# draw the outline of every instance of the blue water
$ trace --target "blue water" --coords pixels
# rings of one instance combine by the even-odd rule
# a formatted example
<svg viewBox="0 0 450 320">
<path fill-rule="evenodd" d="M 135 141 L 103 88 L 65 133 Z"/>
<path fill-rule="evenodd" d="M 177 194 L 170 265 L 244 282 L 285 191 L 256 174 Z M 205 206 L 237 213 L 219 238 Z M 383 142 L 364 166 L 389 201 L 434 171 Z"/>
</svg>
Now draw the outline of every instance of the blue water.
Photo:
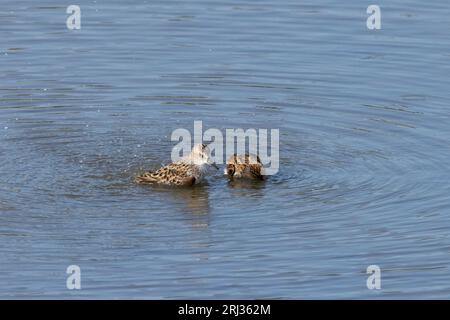
<svg viewBox="0 0 450 320">
<path fill-rule="evenodd" d="M 81 9 L 81 30 L 66 29 L 66 4 L 59 1 L 2 0 L 0 24 L 0 299 L 38 298 L 89 299 L 100 298 L 247 298 L 322 298 L 383 299 L 450 298 L 450 107 L 450 6 L 448 1 L 376 1 L 381 8 L 381 30 L 366 29 L 367 3 L 359 1 L 232 0 L 228 1 L 137 1 L 76 0 Z M 280 172 L 262 184 L 231 184 L 218 172 L 196 188 L 176 190 L 136 186 L 132 178 L 144 169 L 154 169 L 170 160 L 172 130 L 179 128 L 193 129 L 193 120 L 202 120 L 205 128 L 263 128 L 280 130 Z M 75 264 L 81 268 L 81 290 L 66 289 L 66 267 Z M 381 290 L 368 290 L 366 267 L 377 264 L 381 270 Z"/>
</svg>

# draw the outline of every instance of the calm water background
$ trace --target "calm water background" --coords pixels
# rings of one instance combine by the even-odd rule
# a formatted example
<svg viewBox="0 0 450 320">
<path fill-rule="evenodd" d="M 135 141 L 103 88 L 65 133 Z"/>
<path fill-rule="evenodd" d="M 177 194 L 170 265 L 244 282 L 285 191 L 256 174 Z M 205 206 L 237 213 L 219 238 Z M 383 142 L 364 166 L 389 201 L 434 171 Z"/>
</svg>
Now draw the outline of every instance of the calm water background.
<svg viewBox="0 0 450 320">
<path fill-rule="evenodd" d="M 382 8 L 382 31 L 369 31 L 366 27 L 368 1 L 196 1 L 74 1 L 82 8 L 82 30 L 70 31 L 65 27 L 67 3 L 59 1 L 1 1 L 0 25 L 0 298 L 450 298 L 450 116 L 450 26 L 448 1 L 376 1 Z M 132 177 L 143 169 L 153 169 L 170 160 L 172 130 L 179 128 L 193 129 L 193 120 L 203 120 L 204 128 L 280 128 L 280 173 L 263 184 L 230 184 L 218 173 L 206 183 L 193 189 L 175 190 L 138 187 Z M 66 290 L 66 268 L 73 263 L 82 269 L 82 291 Z M 382 291 L 366 289 L 366 268 L 373 263 L 382 268 Z"/>
</svg>

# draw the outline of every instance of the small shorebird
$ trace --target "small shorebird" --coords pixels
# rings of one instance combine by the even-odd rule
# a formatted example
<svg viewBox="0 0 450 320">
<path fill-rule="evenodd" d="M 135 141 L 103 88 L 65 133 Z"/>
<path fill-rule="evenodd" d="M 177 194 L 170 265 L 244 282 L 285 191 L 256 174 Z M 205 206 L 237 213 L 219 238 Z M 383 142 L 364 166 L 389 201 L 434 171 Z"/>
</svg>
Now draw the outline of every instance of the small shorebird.
<svg viewBox="0 0 450 320">
<path fill-rule="evenodd" d="M 210 160 L 210 150 L 206 144 L 196 144 L 189 155 L 176 162 L 170 164 L 161 168 L 156 171 L 148 171 L 136 177 L 135 182 L 142 184 L 159 184 L 179 186 L 190 186 L 199 183 L 208 172 L 211 166 L 218 169 L 217 165 Z"/>
<path fill-rule="evenodd" d="M 251 154 L 239 155 L 235 154 L 228 159 L 224 173 L 231 179 L 236 178 L 246 178 L 251 179 L 264 180 L 264 169 L 259 157 L 255 155 Z"/>
</svg>

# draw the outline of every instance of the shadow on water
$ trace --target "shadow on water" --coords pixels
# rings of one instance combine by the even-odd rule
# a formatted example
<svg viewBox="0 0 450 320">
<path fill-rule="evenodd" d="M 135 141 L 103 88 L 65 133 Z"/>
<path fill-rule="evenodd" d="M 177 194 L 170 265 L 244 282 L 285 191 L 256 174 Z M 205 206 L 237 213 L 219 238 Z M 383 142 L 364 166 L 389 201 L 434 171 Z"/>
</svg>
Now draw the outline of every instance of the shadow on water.
<svg viewBox="0 0 450 320">
<path fill-rule="evenodd" d="M 210 213 L 209 196 L 209 186 L 207 182 L 204 182 L 200 184 L 190 187 L 178 187 L 155 185 L 139 185 L 138 187 L 142 188 L 144 192 L 150 192 L 154 195 L 159 196 L 169 202 L 174 203 L 177 207 L 183 214 L 183 218 L 191 223 L 194 228 L 205 228 L 209 226 Z"/>
<path fill-rule="evenodd" d="M 233 180 L 229 180 L 227 184 L 233 196 L 242 197 L 253 197 L 262 196 L 264 190 L 266 186 L 267 180 L 263 180 L 239 179 L 235 179 Z"/>
</svg>

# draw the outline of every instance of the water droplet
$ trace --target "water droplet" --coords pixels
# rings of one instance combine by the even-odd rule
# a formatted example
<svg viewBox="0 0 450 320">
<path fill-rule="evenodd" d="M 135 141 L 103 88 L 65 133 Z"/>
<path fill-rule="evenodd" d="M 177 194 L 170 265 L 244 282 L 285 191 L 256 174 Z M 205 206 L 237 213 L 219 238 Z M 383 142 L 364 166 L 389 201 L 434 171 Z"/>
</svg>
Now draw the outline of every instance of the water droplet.
<svg viewBox="0 0 450 320">
<path fill-rule="evenodd" d="M 6 130 L 9 128 L 6 126 L 3 128 Z"/>
</svg>

